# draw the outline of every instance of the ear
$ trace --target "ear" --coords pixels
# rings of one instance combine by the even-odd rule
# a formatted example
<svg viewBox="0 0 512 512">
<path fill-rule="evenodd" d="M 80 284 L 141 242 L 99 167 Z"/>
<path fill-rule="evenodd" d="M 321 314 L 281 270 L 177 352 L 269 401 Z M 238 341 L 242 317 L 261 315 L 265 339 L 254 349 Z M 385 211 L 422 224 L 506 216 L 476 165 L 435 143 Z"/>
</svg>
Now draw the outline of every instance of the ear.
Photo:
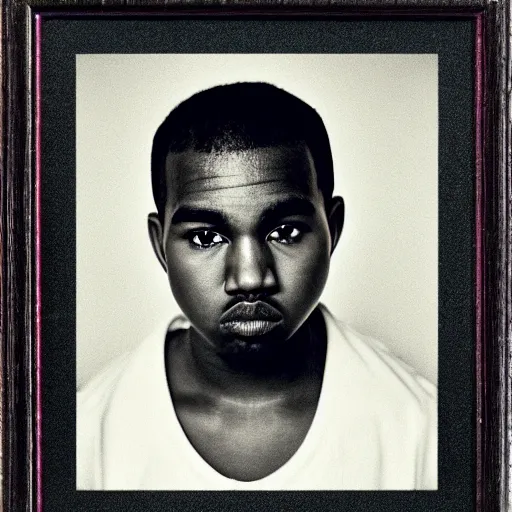
<svg viewBox="0 0 512 512">
<path fill-rule="evenodd" d="M 335 195 L 329 202 L 327 209 L 328 222 L 331 236 L 331 254 L 334 252 L 341 235 L 343 229 L 345 213 L 345 210 L 343 198 Z"/>
<path fill-rule="evenodd" d="M 156 256 L 166 273 L 167 273 L 167 267 L 164 249 L 163 248 L 163 228 L 159 218 L 156 213 L 150 213 L 148 216 L 148 230 L 149 236 L 154 252 Z"/>
</svg>

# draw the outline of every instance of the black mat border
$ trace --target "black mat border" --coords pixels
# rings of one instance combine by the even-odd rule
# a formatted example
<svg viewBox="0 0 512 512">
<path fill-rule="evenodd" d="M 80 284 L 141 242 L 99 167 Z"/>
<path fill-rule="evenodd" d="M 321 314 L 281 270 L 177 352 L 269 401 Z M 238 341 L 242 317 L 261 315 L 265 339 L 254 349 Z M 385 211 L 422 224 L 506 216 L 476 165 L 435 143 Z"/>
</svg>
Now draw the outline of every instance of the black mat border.
<svg viewBox="0 0 512 512">
<path fill-rule="evenodd" d="M 474 223 L 473 70 L 474 22 L 467 20 L 408 21 L 388 20 L 313 21 L 275 20 L 214 21 L 202 19 L 174 19 L 171 38 L 160 20 L 154 19 L 141 21 L 48 19 L 43 22 L 43 112 L 42 235 L 43 447 L 43 492 L 44 510 L 315 510 L 426 510 L 467 511 L 473 507 L 474 481 L 474 312 Z M 435 53 L 439 54 L 440 168 L 439 197 L 439 308 L 440 490 L 436 492 L 368 492 L 226 493 L 78 492 L 74 491 L 75 473 L 74 391 L 75 385 L 74 345 L 75 341 L 75 135 L 75 89 L 74 58 L 77 53 L 229 53 L 228 44 L 236 44 L 237 52 L 274 53 L 300 52 L 308 44 L 307 53 Z M 245 26 L 237 32 L 242 41 L 236 40 L 224 25 L 221 31 L 218 23 Z M 278 23 L 280 39 L 276 42 L 270 35 L 271 25 Z M 330 30 L 307 30 L 306 25 L 326 23 Z M 177 37 L 191 31 L 191 25 L 195 25 L 195 37 Z M 288 39 L 282 39 L 284 24 L 288 24 Z M 255 40 L 262 46 L 254 48 Z"/>
</svg>

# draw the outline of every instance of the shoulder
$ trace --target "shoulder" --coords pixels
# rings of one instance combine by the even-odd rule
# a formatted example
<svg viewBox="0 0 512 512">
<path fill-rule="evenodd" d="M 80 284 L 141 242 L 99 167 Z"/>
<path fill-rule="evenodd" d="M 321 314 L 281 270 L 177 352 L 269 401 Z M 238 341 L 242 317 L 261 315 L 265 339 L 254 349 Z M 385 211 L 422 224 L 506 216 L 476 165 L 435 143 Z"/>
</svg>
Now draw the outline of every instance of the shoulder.
<svg viewBox="0 0 512 512">
<path fill-rule="evenodd" d="M 394 468 L 402 467 L 402 474 L 414 474 L 414 483 L 410 483 L 411 488 L 422 489 L 437 489 L 437 442 L 438 436 L 437 387 L 396 356 L 381 342 L 358 332 L 332 316 L 326 308 L 320 306 L 326 322 L 328 337 L 328 357 L 330 390 L 335 389 L 341 410 L 351 410 L 351 420 L 358 430 L 373 429 L 381 440 L 380 453 Z M 340 398 L 340 389 L 345 389 L 347 397 Z M 393 486 L 397 483 L 393 481 L 388 485 Z M 347 421 L 342 415 L 340 421 Z"/>
<path fill-rule="evenodd" d="M 82 388 L 77 391 L 77 407 L 82 410 L 90 413 L 96 410 L 100 410 L 106 407 L 112 394 L 116 388 L 117 383 L 124 374 L 136 365 L 138 366 L 146 359 L 160 353 L 165 341 L 165 337 L 167 332 L 187 327 L 187 321 L 182 317 L 178 317 L 169 322 L 165 322 L 158 326 L 152 334 L 144 339 L 132 350 L 115 358 L 95 376 Z"/>
<path fill-rule="evenodd" d="M 413 415 L 425 417 L 437 416 L 437 387 L 421 375 L 413 368 L 392 353 L 382 342 L 358 332 L 346 324 L 335 318 L 325 307 L 320 306 L 326 322 L 330 347 L 328 353 L 333 355 L 333 365 L 342 365 L 345 372 L 349 374 L 351 381 L 359 387 L 360 393 L 379 408 L 379 404 L 391 413 L 396 412 L 402 415 L 408 411 Z"/>
<path fill-rule="evenodd" d="M 103 409 L 108 401 L 108 399 L 115 387 L 116 383 L 128 364 L 132 353 L 127 353 L 117 357 L 88 382 L 85 386 L 77 391 L 77 407 L 79 413 L 83 411 L 89 413 L 88 416 L 94 411 Z"/>
<path fill-rule="evenodd" d="M 99 487 L 100 476 L 97 470 L 101 453 L 101 428 L 104 416 L 117 382 L 125 367 L 129 358 L 128 353 L 112 362 L 102 371 L 77 392 L 76 421 L 76 455 L 77 489 L 81 490 L 94 489 Z"/>
<path fill-rule="evenodd" d="M 166 331 L 175 325 L 167 322 L 158 327 L 153 334 L 141 342 L 135 349 L 116 358 L 111 362 L 82 388 L 77 391 L 76 420 L 77 473 L 77 489 L 94 489 L 101 485 L 101 465 L 103 428 L 107 417 L 111 415 L 116 403 L 124 400 L 123 382 L 135 380 L 144 382 L 148 380 L 140 373 L 148 370 L 151 366 L 147 364 L 148 360 L 159 358 L 163 359 L 163 349 Z"/>
</svg>

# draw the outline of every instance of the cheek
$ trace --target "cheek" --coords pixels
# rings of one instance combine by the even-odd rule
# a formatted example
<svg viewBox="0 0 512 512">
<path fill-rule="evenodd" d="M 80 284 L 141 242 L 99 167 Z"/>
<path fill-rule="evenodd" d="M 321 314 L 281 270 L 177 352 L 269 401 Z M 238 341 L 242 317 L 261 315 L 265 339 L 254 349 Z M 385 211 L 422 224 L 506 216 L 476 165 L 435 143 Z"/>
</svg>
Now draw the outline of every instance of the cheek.
<svg viewBox="0 0 512 512">
<path fill-rule="evenodd" d="M 183 248 L 180 243 L 176 246 L 169 244 L 166 250 L 166 256 L 168 263 L 168 277 L 173 295 L 182 309 L 193 307 L 198 309 L 210 305 L 218 290 L 222 286 L 223 280 L 221 254 L 205 253 Z"/>
<path fill-rule="evenodd" d="M 329 246 L 329 241 L 324 237 L 311 237 L 308 242 L 301 246 L 291 247 L 286 251 L 276 257 L 276 264 L 280 276 L 280 280 L 283 290 L 287 292 L 292 296 L 298 298 L 307 298 L 306 302 L 316 302 L 322 292 L 326 282 L 329 270 L 330 259 Z"/>
</svg>

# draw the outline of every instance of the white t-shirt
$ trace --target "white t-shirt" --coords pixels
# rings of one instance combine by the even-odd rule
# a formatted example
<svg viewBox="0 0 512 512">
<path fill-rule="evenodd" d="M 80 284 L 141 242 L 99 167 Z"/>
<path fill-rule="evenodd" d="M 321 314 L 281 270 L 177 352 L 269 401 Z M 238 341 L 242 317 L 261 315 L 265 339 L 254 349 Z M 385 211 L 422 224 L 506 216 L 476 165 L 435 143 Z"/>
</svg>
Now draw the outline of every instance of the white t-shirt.
<svg viewBox="0 0 512 512">
<path fill-rule="evenodd" d="M 297 452 L 275 472 L 257 481 L 243 482 L 225 477 L 212 468 L 194 449 L 179 424 L 169 393 L 165 370 L 164 349 L 167 325 L 129 354 L 117 360 L 77 394 L 77 490 L 382 490 L 437 489 L 437 388 L 391 354 L 381 343 L 359 334 L 333 317 L 324 306 L 320 306 L 327 328 L 327 351 L 324 377 L 317 410 L 309 431 Z M 172 329 L 187 327 L 173 322 Z"/>
</svg>

